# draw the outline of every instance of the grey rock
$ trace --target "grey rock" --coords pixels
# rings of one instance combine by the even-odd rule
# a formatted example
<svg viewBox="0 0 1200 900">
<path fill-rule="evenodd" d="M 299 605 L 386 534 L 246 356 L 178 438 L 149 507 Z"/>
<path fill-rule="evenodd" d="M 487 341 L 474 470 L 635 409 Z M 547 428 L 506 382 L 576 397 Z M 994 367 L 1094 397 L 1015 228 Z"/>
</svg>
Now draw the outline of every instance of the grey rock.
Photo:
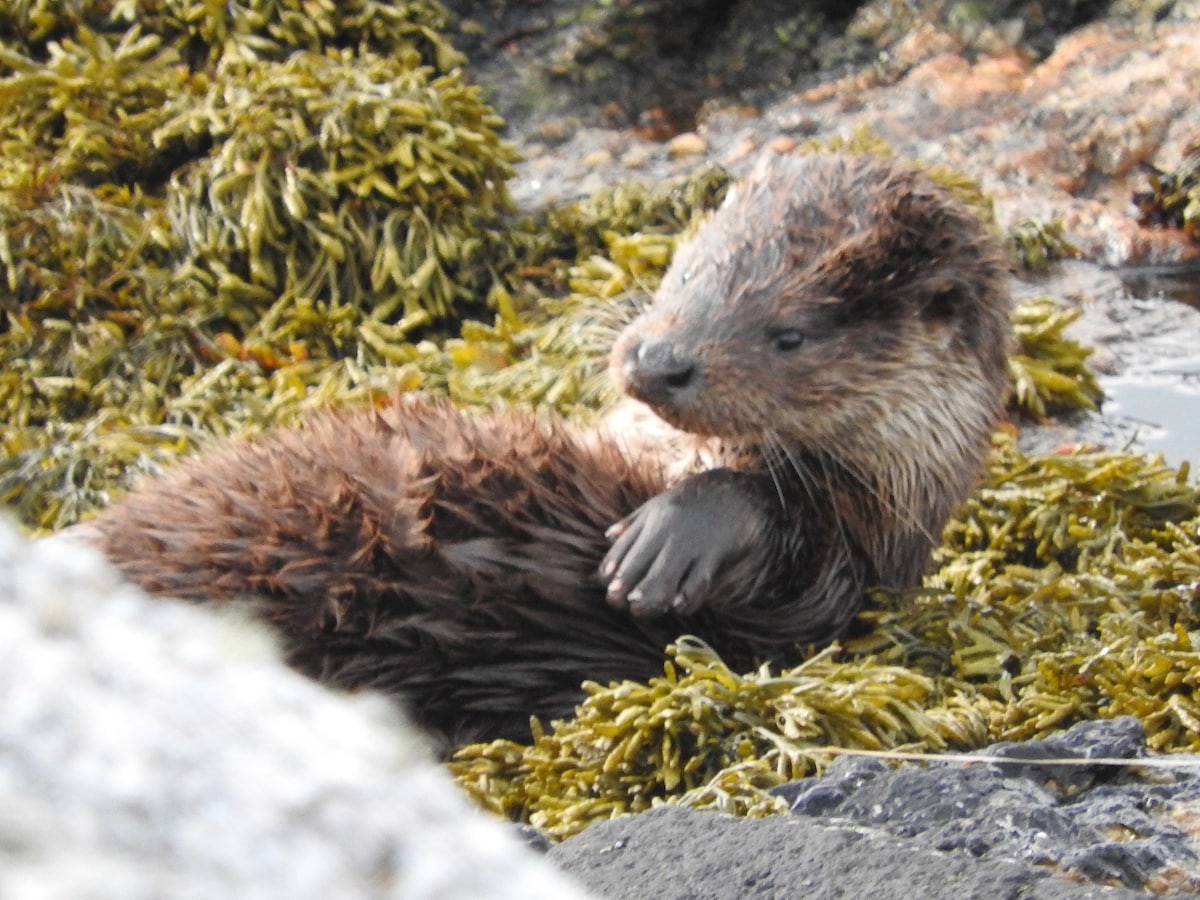
<svg viewBox="0 0 1200 900">
<path fill-rule="evenodd" d="M 1112 898 L 1119 900 L 1144 896 L 1129 889 L 1080 884 L 1052 876 L 1047 870 L 1009 860 L 979 860 L 964 852 L 943 852 L 875 830 L 796 817 L 745 820 L 718 814 L 663 807 L 641 815 L 599 824 L 551 850 L 550 858 L 601 897 L 625 900 L 728 900 L 803 897 L 807 900 L 846 898 L 949 900 L 1002 900 Z"/>
<path fill-rule="evenodd" d="M 965 852 L 980 859 L 1009 859 L 1052 868 L 1084 880 L 1146 888 L 1167 871 L 1189 884 L 1200 883 L 1200 857 L 1195 836 L 1175 820 L 1176 811 L 1192 806 L 1200 795 L 1200 766 L 1147 774 L 1147 770 L 1107 765 L 1079 766 L 1055 763 L 1065 759 L 1139 759 L 1146 755 L 1144 732 L 1135 718 L 1083 722 L 1061 734 L 1044 740 L 993 745 L 985 754 L 997 757 L 997 763 L 934 763 L 924 767 L 905 766 L 894 770 L 877 761 L 845 757 L 835 761 L 823 775 L 779 788 L 797 814 L 854 827 L 871 827 L 900 838 L 920 839 L 921 845 L 940 850 Z"/>
</svg>

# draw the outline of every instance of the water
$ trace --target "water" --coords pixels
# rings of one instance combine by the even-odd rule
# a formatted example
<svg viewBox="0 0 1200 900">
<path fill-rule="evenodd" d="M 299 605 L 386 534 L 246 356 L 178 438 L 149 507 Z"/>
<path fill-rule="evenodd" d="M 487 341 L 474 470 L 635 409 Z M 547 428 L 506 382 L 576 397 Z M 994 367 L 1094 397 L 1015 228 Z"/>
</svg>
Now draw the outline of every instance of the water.
<svg viewBox="0 0 1200 900">
<path fill-rule="evenodd" d="M 1168 463 L 1175 466 L 1189 461 L 1195 471 L 1200 459 L 1200 343 L 1194 357 L 1177 358 L 1142 365 L 1120 376 L 1099 378 L 1106 395 L 1103 407 L 1105 415 L 1115 415 L 1129 421 L 1136 430 L 1135 441 L 1150 452 L 1161 452 Z M 1200 260 L 1183 263 L 1122 269 L 1115 272 L 1124 285 L 1130 298 L 1158 297 L 1177 301 L 1200 310 Z"/>
<path fill-rule="evenodd" d="M 1102 410 L 1107 415 L 1117 415 L 1132 422 L 1137 429 L 1136 442 L 1150 452 L 1161 452 L 1172 467 L 1189 461 L 1195 471 L 1200 459 L 1200 357 L 1191 360 L 1173 361 L 1136 373 L 1099 379 L 1106 395 Z"/>
<path fill-rule="evenodd" d="M 1114 271 L 1132 297 L 1163 297 L 1184 303 L 1200 310 L 1200 260 L 1181 263 L 1124 268 Z"/>
</svg>

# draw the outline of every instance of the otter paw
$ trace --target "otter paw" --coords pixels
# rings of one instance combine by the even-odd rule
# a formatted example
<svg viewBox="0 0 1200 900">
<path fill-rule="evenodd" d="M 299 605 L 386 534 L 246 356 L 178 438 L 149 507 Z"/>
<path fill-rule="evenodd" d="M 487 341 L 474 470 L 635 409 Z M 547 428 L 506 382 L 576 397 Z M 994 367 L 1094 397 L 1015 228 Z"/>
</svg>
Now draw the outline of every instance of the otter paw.
<svg viewBox="0 0 1200 900">
<path fill-rule="evenodd" d="M 636 617 L 655 617 L 670 612 L 689 615 L 705 604 L 720 574 L 752 553 L 762 532 L 762 509 L 739 485 L 734 473 L 716 471 L 697 475 L 646 502 L 630 516 L 608 529 L 607 536 L 614 542 L 600 566 L 600 576 L 607 584 L 606 601 L 615 608 L 626 609 Z"/>
</svg>

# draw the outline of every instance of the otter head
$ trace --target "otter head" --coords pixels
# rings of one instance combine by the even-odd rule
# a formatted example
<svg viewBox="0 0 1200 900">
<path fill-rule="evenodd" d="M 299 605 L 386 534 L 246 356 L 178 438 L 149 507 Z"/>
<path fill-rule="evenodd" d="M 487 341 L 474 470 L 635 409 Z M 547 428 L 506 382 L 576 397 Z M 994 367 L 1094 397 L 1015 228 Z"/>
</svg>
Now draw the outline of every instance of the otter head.
<svg viewBox="0 0 1200 900">
<path fill-rule="evenodd" d="M 1006 356 L 1009 321 L 1004 269 L 982 222 L 954 196 L 915 170 L 877 158 L 814 155 L 773 158 L 733 189 L 722 206 L 678 252 L 650 308 L 627 327 L 612 350 L 612 369 L 620 388 L 684 431 L 751 444 L 766 440 L 798 449 L 877 452 L 879 442 L 903 439 L 917 429 L 949 429 L 974 447 L 986 439 L 1006 392 Z"/>
</svg>

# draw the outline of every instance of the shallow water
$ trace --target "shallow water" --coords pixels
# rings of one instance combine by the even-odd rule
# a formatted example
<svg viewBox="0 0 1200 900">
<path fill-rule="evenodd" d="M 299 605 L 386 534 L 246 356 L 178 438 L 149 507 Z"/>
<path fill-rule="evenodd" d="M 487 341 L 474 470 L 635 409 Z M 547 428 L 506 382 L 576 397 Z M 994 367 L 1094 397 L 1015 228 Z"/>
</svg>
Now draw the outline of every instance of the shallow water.
<svg viewBox="0 0 1200 900">
<path fill-rule="evenodd" d="M 1115 273 L 1133 297 L 1163 297 L 1184 303 L 1200 310 L 1200 260 L 1183 263 L 1154 266 L 1134 267 L 1116 270 Z"/>
<path fill-rule="evenodd" d="M 1141 363 L 1120 375 L 1099 377 L 1105 396 L 1103 411 L 1106 418 L 1118 417 L 1133 428 L 1133 438 L 1138 448 L 1161 453 L 1169 464 L 1177 466 L 1185 462 L 1192 464 L 1194 472 L 1200 460 L 1200 344 L 1198 340 L 1193 355 L 1184 350 L 1184 355 L 1149 363 Z M 1200 261 L 1187 263 L 1116 270 L 1114 274 L 1120 279 L 1130 300 L 1138 298 L 1160 298 L 1177 301 L 1200 310 Z"/>
<path fill-rule="evenodd" d="M 1195 470 L 1200 460 L 1200 356 L 1193 359 L 1166 363 L 1152 370 L 1099 379 L 1106 395 L 1103 405 L 1104 415 L 1117 415 L 1133 423 L 1136 430 L 1136 443 L 1150 452 L 1161 452 L 1168 463 L 1174 466 L 1189 462 Z"/>
</svg>

